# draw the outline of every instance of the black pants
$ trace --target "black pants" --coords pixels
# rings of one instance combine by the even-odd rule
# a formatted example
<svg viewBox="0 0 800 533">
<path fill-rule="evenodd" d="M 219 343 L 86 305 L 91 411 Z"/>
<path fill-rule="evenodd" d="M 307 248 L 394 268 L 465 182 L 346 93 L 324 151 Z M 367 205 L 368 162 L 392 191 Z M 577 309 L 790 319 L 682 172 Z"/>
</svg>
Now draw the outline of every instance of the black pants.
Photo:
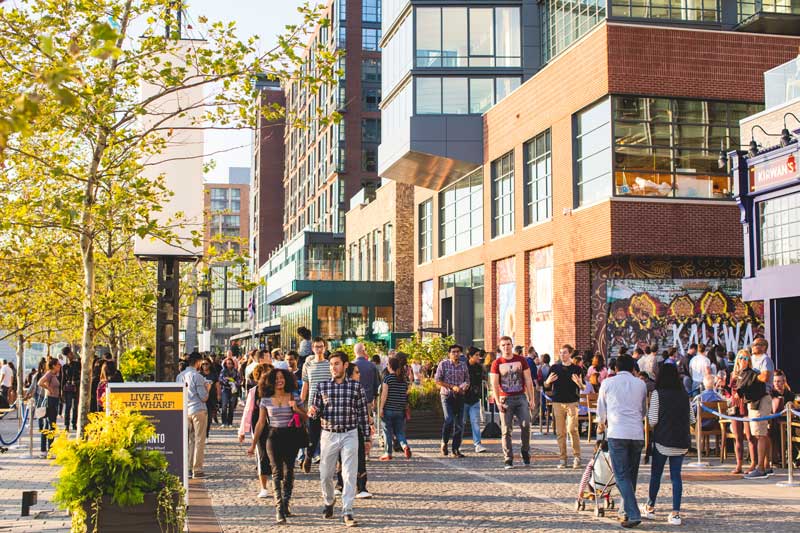
<svg viewBox="0 0 800 533">
<path fill-rule="evenodd" d="M 271 463 L 267 449 L 267 442 L 270 431 L 269 427 L 265 426 L 262 431 L 257 444 L 256 449 L 258 465 L 258 475 L 263 476 L 272 476 L 272 468 Z"/>
<path fill-rule="evenodd" d="M 309 419 L 309 425 L 308 429 L 309 437 L 309 445 L 307 449 L 307 455 L 312 458 L 318 450 L 321 436 L 321 421 L 318 417 L 317 419 Z"/>
<path fill-rule="evenodd" d="M 55 428 L 57 419 L 60 400 L 58 397 L 46 397 L 46 416 L 40 419 L 40 428 L 47 430 Z M 42 452 L 47 452 L 49 449 L 53 439 L 47 436 L 42 431 L 41 436 L 40 448 Z"/>
<path fill-rule="evenodd" d="M 295 429 L 289 428 L 271 428 L 266 443 L 266 449 L 272 469 L 273 488 L 278 500 L 281 495 L 284 502 L 288 502 L 291 498 L 293 488 L 295 460 L 298 453 L 298 447 L 295 438 Z"/>
<path fill-rule="evenodd" d="M 78 397 L 77 392 L 64 392 L 63 396 L 64 414 L 64 425 L 67 430 L 70 426 L 70 416 L 71 414 L 71 425 L 74 430 L 77 425 L 78 403 Z"/>
<path fill-rule="evenodd" d="M 360 429 L 358 431 L 359 444 L 358 451 L 357 480 L 357 485 L 356 483 L 357 492 L 367 492 L 367 486 L 366 454 L 365 445 L 365 440 Z M 337 471 L 336 469 L 337 479 L 336 488 L 342 490 L 344 485 L 341 473 L 341 456 L 337 463 Z"/>
<path fill-rule="evenodd" d="M 217 405 L 216 400 L 210 400 L 206 402 L 208 414 L 208 421 L 206 431 L 206 438 L 208 438 L 210 434 L 210 429 L 212 420 L 212 416 L 216 416 Z"/>
</svg>

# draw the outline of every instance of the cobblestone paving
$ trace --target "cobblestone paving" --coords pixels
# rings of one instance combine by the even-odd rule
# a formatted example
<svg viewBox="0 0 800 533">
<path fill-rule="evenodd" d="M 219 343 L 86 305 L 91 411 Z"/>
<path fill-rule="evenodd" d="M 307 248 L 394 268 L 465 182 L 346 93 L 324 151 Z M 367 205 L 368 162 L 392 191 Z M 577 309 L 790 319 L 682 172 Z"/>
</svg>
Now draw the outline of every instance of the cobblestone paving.
<svg viewBox="0 0 800 533">
<path fill-rule="evenodd" d="M 375 498 L 355 501 L 355 514 L 362 528 L 396 531 L 542 531 L 587 532 L 619 530 L 619 524 L 614 519 L 594 517 L 592 511 L 576 512 L 573 507 L 581 470 L 556 470 L 556 460 L 544 451 L 539 452 L 545 457 L 530 468 L 517 467 L 510 471 L 503 470 L 499 443 L 491 443 L 487 454 L 471 454 L 460 460 L 439 457 L 436 441 L 412 442 L 414 457 L 410 460 L 396 458 L 387 464 L 373 459 L 368 463 L 369 487 Z M 261 500 L 255 497 L 258 489 L 253 460 L 245 455 L 245 447 L 234 442 L 234 431 L 217 431 L 207 449 L 207 486 L 219 520 L 225 533 L 262 531 L 271 525 L 275 514 L 270 500 Z M 795 504 L 737 496 L 737 482 L 724 485 L 724 490 L 685 481 L 683 505 L 684 531 L 738 532 L 743 531 L 800 531 L 800 489 L 782 489 L 799 491 Z M 312 528 L 320 531 L 341 530 L 337 509 L 337 520 L 322 520 L 318 469 L 313 465 L 311 474 L 298 473 L 293 504 L 294 517 L 282 529 Z M 658 499 L 661 504 L 658 521 L 646 522 L 643 527 L 649 531 L 668 531 L 677 529 L 666 524 L 666 516 L 671 506 L 671 486 L 666 476 Z M 637 495 L 642 499 L 646 494 L 650 467 L 643 465 Z M 774 487 L 774 479 L 765 482 Z"/>
</svg>

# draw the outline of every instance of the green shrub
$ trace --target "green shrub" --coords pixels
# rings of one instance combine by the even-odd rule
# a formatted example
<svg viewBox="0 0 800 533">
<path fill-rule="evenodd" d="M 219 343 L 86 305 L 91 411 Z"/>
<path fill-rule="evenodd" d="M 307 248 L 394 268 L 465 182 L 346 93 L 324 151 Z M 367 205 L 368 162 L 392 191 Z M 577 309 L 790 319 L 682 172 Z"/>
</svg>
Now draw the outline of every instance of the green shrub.
<svg viewBox="0 0 800 533">
<path fill-rule="evenodd" d="M 408 403 L 412 410 L 434 409 L 439 410 L 441 405 L 439 388 L 433 379 L 423 379 L 420 385 L 411 385 L 408 394 Z"/>
<path fill-rule="evenodd" d="M 153 381 L 155 378 L 155 356 L 148 348 L 138 347 L 124 352 L 120 358 L 120 363 L 119 367 L 125 381 Z"/>
<path fill-rule="evenodd" d="M 356 341 L 365 344 L 366 354 L 370 357 L 377 353 L 386 354 L 387 350 L 384 344 L 367 340 L 361 338 Z M 334 351 L 342 351 L 346 353 L 351 361 L 355 359 L 354 349 L 355 343 L 353 344 L 343 344 L 331 350 Z"/>
<path fill-rule="evenodd" d="M 409 354 L 410 360 L 416 360 L 423 364 L 429 361 L 434 367 L 447 356 L 447 347 L 455 343 L 454 337 L 450 336 L 445 337 L 437 336 L 423 340 L 418 333 L 409 339 L 404 339 L 399 342 L 398 351 Z"/>
</svg>

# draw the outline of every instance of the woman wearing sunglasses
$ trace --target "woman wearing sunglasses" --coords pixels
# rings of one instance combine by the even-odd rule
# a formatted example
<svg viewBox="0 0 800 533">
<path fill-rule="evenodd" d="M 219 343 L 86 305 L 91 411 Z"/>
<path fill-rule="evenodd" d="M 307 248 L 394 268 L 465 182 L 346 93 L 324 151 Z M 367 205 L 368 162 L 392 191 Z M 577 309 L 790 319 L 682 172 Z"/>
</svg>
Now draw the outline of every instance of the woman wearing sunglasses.
<svg viewBox="0 0 800 533">
<path fill-rule="evenodd" d="M 744 370 L 751 368 L 751 355 L 748 349 L 741 349 L 737 354 L 730 380 L 730 386 L 732 393 L 730 415 L 740 417 L 746 417 L 748 413 L 746 400 L 743 396 L 737 393 L 737 383 L 739 374 Z M 757 455 L 755 444 L 755 439 L 751 436 L 749 424 L 733 420 L 731 423 L 731 429 L 735 437 L 735 443 L 734 447 L 736 460 L 736 466 L 732 473 L 735 474 L 742 474 L 744 439 L 748 441 L 750 460 L 750 465 L 748 472 L 756 468 Z"/>
</svg>

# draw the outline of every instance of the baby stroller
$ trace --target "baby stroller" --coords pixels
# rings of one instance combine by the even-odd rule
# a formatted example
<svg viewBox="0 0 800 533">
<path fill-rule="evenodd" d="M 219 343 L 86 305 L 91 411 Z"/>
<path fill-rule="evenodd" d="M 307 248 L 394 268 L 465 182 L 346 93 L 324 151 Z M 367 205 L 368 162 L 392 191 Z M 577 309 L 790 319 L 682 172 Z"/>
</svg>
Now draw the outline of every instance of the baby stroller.
<svg viewBox="0 0 800 533">
<path fill-rule="evenodd" d="M 608 445 L 604 434 L 598 434 L 594 455 L 588 464 L 581 479 L 576 505 L 576 511 L 586 510 L 586 500 L 594 500 L 596 517 L 604 517 L 606 509 L 615 509 L 615 503 L 611 496 L 611 490 L 616 484 L 615 478 L 608 449 Z"/>
</svg>

